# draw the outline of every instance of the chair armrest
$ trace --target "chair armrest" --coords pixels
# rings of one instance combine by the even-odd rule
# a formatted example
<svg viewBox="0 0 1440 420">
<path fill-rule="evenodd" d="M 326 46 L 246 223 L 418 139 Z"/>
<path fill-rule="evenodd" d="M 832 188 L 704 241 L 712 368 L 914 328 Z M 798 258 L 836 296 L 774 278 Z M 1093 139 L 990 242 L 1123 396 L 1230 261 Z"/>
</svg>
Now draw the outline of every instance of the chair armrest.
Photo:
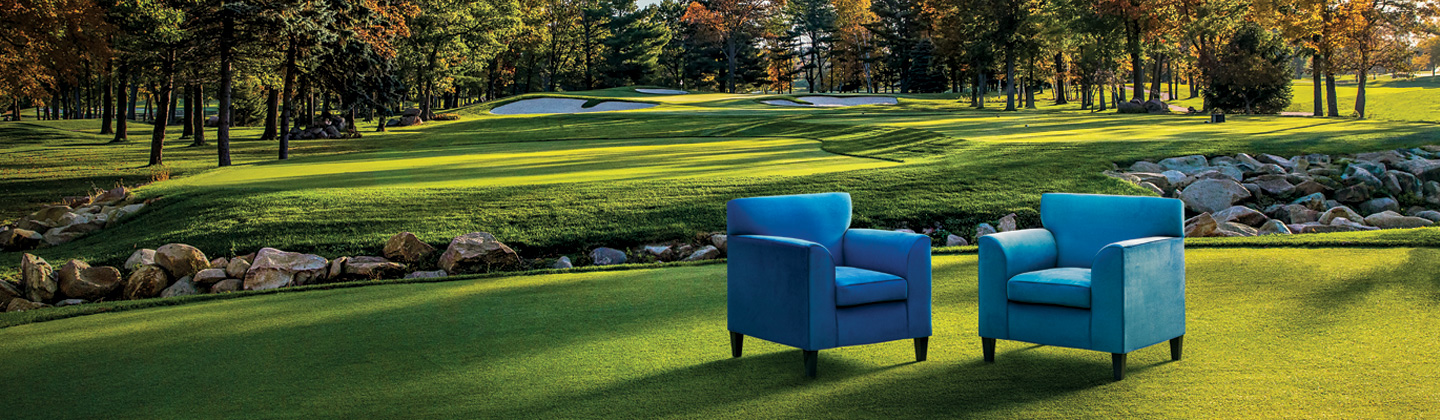
<svg viewBox="0 0 1440 420">
<path fill-rule="evenodd" d="M 899 276 L 905 279 L 908 291 L 907 308 L 909 319 L 908 331 L 911 337 L 927 337 L 932 335 L 931 311 L 932 299 L 932 280 L 931 241 L 929 237 L 917 234 L 866 229 L 849 229 L 842 240 L 843 265 Z"/>
<path fill-rule="evenodd" d="M 837 341 L 835 308 L 835 267 L 829 251 L 818 243 L 798 239 L 756 235 L 741 235 L 729 237 L 727 265 L 727 318 L 730 331 L 808 350 L 816 350 L 835 347 Z"/>
<path fill-rule="evenodd" d="M 1182 335 L 1185 331 L 1185 279 L 1184 240 L 1180 237 L 1148 237 L 1109 244 L 1097 253 L 1092 269 L 1092 316 L 1096 317 L 1092 325 L 1092 344 L 1098 350 L 1114 353 L 1125 353 Z"/>
<path fill-rule="evenodd" d="M 1055 268 L 1058 252 L 1053 234 L 1046 229 L 1027 229 L 987 235 L 979 239 L 978 288 L 979 335 L 986 338 L 1008 339 L 1008 315 L 1007 282 L 1017 274 L 1046 269 Z"/>
</svg>

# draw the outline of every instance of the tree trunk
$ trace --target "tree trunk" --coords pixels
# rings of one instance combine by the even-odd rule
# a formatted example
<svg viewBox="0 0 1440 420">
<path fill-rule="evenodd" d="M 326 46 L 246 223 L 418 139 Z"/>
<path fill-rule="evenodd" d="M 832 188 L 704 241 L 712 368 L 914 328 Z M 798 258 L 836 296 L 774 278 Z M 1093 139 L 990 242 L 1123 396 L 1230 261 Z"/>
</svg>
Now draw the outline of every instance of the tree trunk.
<svg viewBox="0 0 1440 420">
<path fill-rule="evenodd" d="M 1357 72 L 1357 78 L 1358 84 L 1357 95 L 1355 105 L 1355 110 L 1359 119 L 1366 119 L 1366 87 L 1368 75 L 1368 69 L 1363 69 Z M 1365 61 L 1368 57 L 1366 58 L 1361 59 Z M 1362 53 L 1362 57 L 1366 55 Z"/>
<path fill-rule="evenodd" d="M 1313 93 L 1314 99 L 1313 116 L 1320 117 L 1324 115 L 1324 101 L 1322 77 L 1322 72 L 1324 67 L 1321 60 L 1321 54 L 1317 53 L 1312 56 L 1312 67 Z"/>
<path fill-rule="evenodd" d="M 205 96 L 203 88 L 203 84 L 195 84 L 192 96 L 195 106 L 193 112 L 193 145 L 198 146 L 203 146 L 207 144 L 205 138 L 205 127 L 207 120 L 205 113 Z"/>
<path fill-rule="evenodd" d="M 127 115 L 125 106 L 129 103 L 130 98 L 127 98 L 126 84 L 130 86 L 128 70 L 123 64 L 120 70 L 120 76 L 116 79 L 121 83 L 116 91 L 115 108 L 116 128 L 111 143 L 124 142 L 128 140 Z M 129 109 L 133 114 L 133 105 Z"/>
<path fill-rule="evenodd" d="M 1163 55 L 1158 55 L 1155 59 L 1153 64 L 1154 72 L 1154 76 L 1151 82 L 1151 88 L 1148 96 L 1148 100 L 1162 100 L 1161 96 L 1162 92 L 1162 70 L 1165 59 Z"/>
<path fill-rule="evenodd" d="M 296 52 L 296 43 L 292 38 L 288 45 L 286 56 L 285 71 L 285 76 L 281 95 L 283 99 L 283 114 L 280 128 L 279 159 L 288 159 L 288 144 L 290 139 L 291 129 L 291 122 L 293 117 L 294 109 L 293 100 L 291 91 L 295 81 Z"/>
<path fill-rule="evenodd" d="M 163 144 L 165 139 L 168 120 L 169 110 L 163 108 L 170 103 L 173 87 L 175 59 L 175 52 L 171 51 L 167 56 L 162 66 L 163 78 L 162 83 L 158 90 L 156 101 L 161 108 L 155 115 L 153 123 L 149 166 L 159 165 L 163 163 Z"/>
<path fill-rule="evenodd" d="M 1098 91 L 1096 96 L 1100 97 L 1099 98 L 1098 111 L 1102 112 L 1107 110 L 1107 106 L 1105 98 L 1106 97 L 1105 86 L 1108 86 L 1108 81 L 1106 84 L 1101 86 L 1097 86 L 1099 91 Z"/>
<path fill-rule="evenodd" d="M 103 92 L 101 116 L 102 122 L 102 128 L 100 134 L 113 134 L 112 124 L 114 117 L 115 106 L 113 101 L 114 85 L 114 77 L 113 60 L 107 60 L 105 72 L 103 79 Z M 19 121 L 18 103 L 17 99 L 16 107 L 15 120 Z"/>
<path fill-rule="evenodd" d="M 1014 47 L 1006 46 L 1006 75 L 1005 84 L 1006 82 L 1005 93 L 1007 98 L 1005 111 L 1016 111 L 1015 102 L 1014 64 Z"/>
<path fill-rule="evenodd" d="M 1140 33 L 1139 22 L 1135 20 L 1127 20 L 1127 40 L 1128 48 L 1131 60 L 1131 66 L 1133 82 L 1133 93 L 1135 98 L 1143 101 L 1144 83 L 1144 69 L 1140 54 Z"/>
<path fill-rule="evenodd" d="M 183 99 L 184 106 L 182 114 L 182 134 L 180 138 L 183 139 L 190 137 L 193 132 L 194 119 L 193 116 L 196 106 L 196 102 L 194 98 L 194 84 L 186 86 L 185 90 L 186 94 L 180 95 Z M 192 144 L 192 146 L 199 146 L 204 144 Z"/>
<path fill-rule="evenodd" d="M 1329 117 L 1339 117 L 1338 108 L 1338 102 L 1336 94 L 1336 85 L 1334 73 L 1328 65 L 1325 72 L 1327 113 Z M 1327 65 L 1330 61 L 1328 56 L 1326 59 Z"/>
<path fill-rule="evenodd" d="M 977 109 L 985 109 L 986 96 L 985 87 L 987 86 L 987 82 L 985 79 L 985 75 L 983 71 L 979 71 L 977 74 L 977 84 L 975 89 L 975 93 L 978 99 Z"/>
<path fill-rule="evenodd" d="M 1063 52 L 1057 52 L 1055 56 L 1056 74 L 1055 93 L 1056 98 L 1055 105 L 1063 105 L 1068 103 L 1068 90 L 1067 86 L 1068 72 L 1068 66 L 1064 58 Z"/>
<path fill-rule="evenodd" d="M 169 99 L 167 104 L 165 104 L 167 113 L 166 118 L 167 124 L 175 119 L 175 112 L 178 108 L 178 100 L 181 95 L 177 95 L 172 81 L 171 86 L 171 92 L 167 95 Z"/>
<path fill-rule="evenodd" d="M 278 110 L 279 94 L 278 90 L 272 87 L 267 89 L 266 115 L 265 120 L 265 129 L 260 140 L 274 140 L 278 138 Z"/>
<path fill-rule="evenodd" d="M 133 80 L 134 76 L 127 71 L 123 83 L 129 86 L 128 102 L 126 104 L 125 110 L 123 118 L 128 119 L 132 121 L 136 121 L 136 111 L 135 111 L 139 95 L 138 94 L 139 83 L 137 83 Z"/>
<path fill-rule="evenodd" d="M 727 63 L 727 92 L 732 94 L 736 92 L 735 76 L 736 70 L 736 58 L 738 54 L 738 47 L 734 39 L 737 34 L 731 34 L 725 39 L 726 44 L 725 51 Z"/>
<path fill-rule="evenodd" d="M 230 145 L 230 128 L 232 124 L 232 77 L 233 48 L 232 43 L 234 26 L 233 17 L 227 13 L 222 24 L 220 44 L 220 75 L 218 119 L 217 130 L 217 150 L 218 166 L 222 167 L 231 166 Z"/>
</svg>

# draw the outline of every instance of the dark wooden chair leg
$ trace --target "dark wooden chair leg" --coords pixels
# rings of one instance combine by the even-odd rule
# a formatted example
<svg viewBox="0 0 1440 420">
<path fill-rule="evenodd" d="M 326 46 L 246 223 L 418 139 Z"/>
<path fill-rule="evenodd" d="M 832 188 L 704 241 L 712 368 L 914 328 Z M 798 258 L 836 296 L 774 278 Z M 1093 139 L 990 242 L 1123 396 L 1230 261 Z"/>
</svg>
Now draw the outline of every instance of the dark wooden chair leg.
<svg viewBox="0 0 1440 420">
<path fill-rule="evenodd" d="M 803 352 L 804 358 L 805 372 L 808 377 L 813 378 L 817 376 L 818 355 L 818 351 L 811 351 L 807 350 Z"/>
<path fill-rule="evenodd" d="M 1112 359 L 1113 377 L 1116 382 L 1124 379 L 1126 360 L 1127 354 L 1117 354 L 1112 354 Z"/>
<path fill-rule="evenodd" d="M 996 339 L 990 338 L 982 338 L 982 345 L 985 362 L 995 362 L 995 351 Z"/>
<path fill-rule="evenodd" d="M 730 332 L 730 340 L 732 352 L 732 357 L 737 358 L 741 357 L 742 353 L 743 345 L 743 340 L 744 336 L 742 334 L 734 332 Z"/>
<path fill-rule="evenodd" d="M 1182 356 L 1183 348 L 1183 340 L 1184 336 L 1182 336 L 1172 339 L 1168 342 L 1170 343 L 1171 355 L 1173 361 L 1177 361 L 1181 360 Z"/>
<path fill-rule="evenodd" d="M 920 337 L 914 339 L 915 354 L 917 362 L 921 362 L 926 361 L 928 352 L 928 343 L 929 337 Z"/>
</svg>

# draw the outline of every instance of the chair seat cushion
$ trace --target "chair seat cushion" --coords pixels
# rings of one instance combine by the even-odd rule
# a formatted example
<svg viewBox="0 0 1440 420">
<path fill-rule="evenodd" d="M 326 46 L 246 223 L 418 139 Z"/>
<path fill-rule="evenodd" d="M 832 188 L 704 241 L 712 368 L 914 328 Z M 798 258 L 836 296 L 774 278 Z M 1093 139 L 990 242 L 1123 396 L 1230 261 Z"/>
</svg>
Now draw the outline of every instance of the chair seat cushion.
<svg viewBox="0 0 1440 420">
<path fill-rule="evenodd" d="M 844 266 L 836 266 L 836 306 L 850 306 L 908 299 L 908 285 L 903 278 L 889 274 L 852 267 Z"/>
<path fill-rule="evenodd" d="M 1080 308 L 1091 308 L 1091 272 L 1089 268 L 1057 268 L 1024 273 L 1012 277 L 1007 283 L 1007 296 L 1010 301 L 1037 304 L 1046 304 Z"/>
</svg>

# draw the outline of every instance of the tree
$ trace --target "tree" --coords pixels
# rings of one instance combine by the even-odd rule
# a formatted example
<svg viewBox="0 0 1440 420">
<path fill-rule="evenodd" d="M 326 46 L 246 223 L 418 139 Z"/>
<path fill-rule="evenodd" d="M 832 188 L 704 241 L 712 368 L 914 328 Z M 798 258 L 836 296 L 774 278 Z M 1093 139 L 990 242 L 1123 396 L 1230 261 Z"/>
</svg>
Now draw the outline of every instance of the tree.
<svg viewBox="0 0 1440 420">
<path fill-rule="evenodd" d="M 747 38 L 754 35 L 763 19 L 776 9 L 776 4 L 769 0 L 709 0 L 708 5 L 697 1 L 690 3 L 682 20 L 704 28 L 708 36 L 722 44 L 726 63 L 726 76 L 725 91 L 732 93 L 736 92 L 736 79 L 740 69 L 737 63 L 741 50 L 747 46 L 742 45 Z"/>
<path fill-rule="evenodd" d="M 827 45 L 833 44 L 833 34 L 836 30 L 837 10 L 830 0 L 791 0 L 784 6 L 784 11 L 793 27 L 789 29 L 794 32 L 804 45 L 802 52 L 807 58 L 807 74 L 813 72 L 813 76 L 806 77 L 814 81 L 809 84 L 808 90 L 813 93 L 818 86 L 825 91 L 825 73 L 826 63 L 829 58 Z"/>
<path fill-rule="evenodd" d="M 1234 35 L 1217 56 L 1216 69 L 1206 92 L 1207 98 L 1214 105 L 1222 109 L 1244 109 L 1245 113 L 1277 113 L 1285 109 L 1291 102 L 1291 74 L 1289 49 L 1278 36 L 1255 23 L 1245 23 Z"/>
<path fill-rule="evenodd" d="M 910 53 L 922 34 L 928 27 L 920 2 L 916 0 L 872 0 L 871 10 L 877 19 L 864 26 L 880 40 L 879 45 L 889 52 L 885 56 L 885 66 L 899 82 L 901 93 L 910 93 L 911 83 L 909 71 L 911 58 Z"/>
<path fill-rule="evenodd" d="M 607 84 L 612 86 L 641 84 L 642 80 L 646 80 L 659 71 L 659 59 L 665 45 L 670 41 L 671 33 L 656 17 L 657 8 L 651 7 L 636 11 L 633 0 L 619 0 L 615 5 L 615 14 L 609 21 L 611 36 L 603 41 L 605 49 L 604 74 Z"/>
<path fill-rule="evenodd" d="M 1410 40 L 1413 35 L 1421 30 L 1425 18 L 1434 11 L 1414 0 L 1346 0 L 1336 9 L 1336 19 L 1343 45 L 1341 64 L 1356 73 L 1358 84 L 1355 111 L 1359 119 L 1366 118 L 1366 87 L 1370 73 L 1378 68 L 1402 69 L 1409 64 L 1412 51 Z"/>
<path fill-rule="evenodd" d="M 935 46 L 929 39 L 921 39 L 911 51 L 911 67 L 908 72 L 911 77 L 911 91 L 917 93 L 936 93 L 945 91 L 947 81 L 944 74 L 935 63 Z"/>
</svg>

